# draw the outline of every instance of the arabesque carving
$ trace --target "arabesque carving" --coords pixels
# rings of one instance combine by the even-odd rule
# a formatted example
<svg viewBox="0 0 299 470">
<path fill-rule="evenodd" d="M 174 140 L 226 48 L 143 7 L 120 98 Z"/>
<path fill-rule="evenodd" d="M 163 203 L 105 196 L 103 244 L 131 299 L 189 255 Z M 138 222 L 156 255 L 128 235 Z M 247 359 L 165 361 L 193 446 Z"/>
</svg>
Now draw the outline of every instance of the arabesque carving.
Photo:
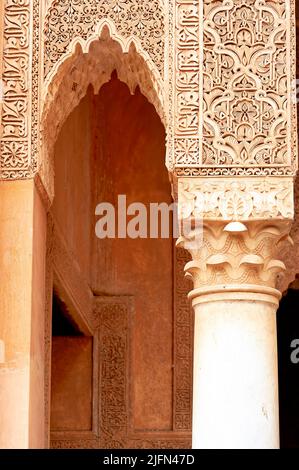
<svg viewBox="0 0 299 470">
<path fill-rule="evenodd" d="M 56 0 L 45 2 L 40 9 L 38 0 L 5 0 L 3 69 L 4 97 L 2 120 L 1 160 L 1 177 L 6 179 L 33 177 L 41 162 L 45 173 L 51 173 L 51 167 L 44 162 L 50 155 L 45 149 L 49 143 L 44 141 L 41 149 L 39 126 L 44 117 L 44 103 L 46 112 L 58 90 L 65 96 L 71 96 L 79 84 L 79 98 L 86 88 L 74 80 L 71 89 L 59 88 L 68 70 L 70 56 L 78 54 L 78 46 L 86 56 L 92 42 L 101 35 L 104 25 L 108 26 L 112 38 L 118 41 L 124 55 L 129 54 L 130 47 L 134 47 L 148 68 L 150 79 L 136 81 L 154 105 L 166 125 L 168 146 L 168 166 L 171 171 L 176 169 L 177 176 L 294 176 L 297 166 L 296 107 L 293 90 L 295 75 L 295 0 L 270 2 L 265 0 L 180 0 L 165 2 L 154 0 L 149 2 L 116 0 L 110 1 Z M 51 175 L 41 174 L 47 190 Z M 130 71 L 132 60 L 123 65 Z M 40 34 L 40 20 L 43 20 L 43 35 Z M 136 73 L 143 77 L 142 67 Z"/>
<path fill-rule="evenodd" d="M 80 45 L 74 52 L 57 70 L 55 75 L 45 90 L 46 94 L 43 108 L 42 121 L 43 152 L 41 166 L 41 176 L 51 194 L 53 190 L 53 150 L 55 142 L 64 122 L 72 111 L 86 94 L 88 86 L 92 85 L 94 92 L 98 93 L 102 85 L 110 80 L 112 72 L 116 71 L 119 79 L 128 85 L 132 94 L 138 85 L 141 91 L 154 106 L 163 121 L 165 117 L 164 112 L 164 94 L 162 84 L 155 80 L 155 74 L 151 72 L 146 62 L 132 45 L 127 53 L 123 52 L 120 38 L 112 39 L 117 34 L 110 31 L 107 25 L 103 24 L 103 28 L 100 37 L 95 36 L 88 46 L 88 53 L 84 53 Z"/>
<path fill-rule="evenodd" d="M 2 84 L 3 90 L 2 123 L 0 158 L 0 178 L 5 179 L 19 175 L 23 177 L 27 177 L 31 176 L 30 165 L 30 137 L 31 113 L 29 104 L 30 96 L 30 77 L 31 73 L 30 60 L 30 44 L 32 39 L 30 28 L 30 0 L 6 0 L 4 12 L 4 31 Z"/>
<path fill-rule="evenodd" d="M 263 0 L 205 0 L 201 2 L 190 0 L 181 0 L 176 2 L 175 17 L 177 32 L 175 46 L 176 79 L 175 84 L 175 129 L 173 134 L 175 163 L 179 176 L 280 175 L 294 175 L 297 167 L 296 128 L 296 105 L 293 92 L 293 82 L 295 75 L 294 59 L 295 55 L 294 1 L 279 0 L 275 2 Z M 204 50 L 200 50 L 201 38 Z"/>
<path fill-rule="evenodd" d="M 153 60 L 162 75 L 163 75 L 163 67 L 165 32 L 164 11 L 160 0 L 151 0 L 147 1 L 141 0 L 91 0 L 87 2 L 83 0 L 54 0 L 50 6 L 45 19 L 45 48 L 44 71 L 46 77 L 52 68 L 67 51 L 71 42 L 78 37 L 84 40 L 88 39 L 95 33 L 98 23 L 104 19 L 109 19 L 115 24 L 120 35 L 126 38 L 134 37 Z"/>
</svg>

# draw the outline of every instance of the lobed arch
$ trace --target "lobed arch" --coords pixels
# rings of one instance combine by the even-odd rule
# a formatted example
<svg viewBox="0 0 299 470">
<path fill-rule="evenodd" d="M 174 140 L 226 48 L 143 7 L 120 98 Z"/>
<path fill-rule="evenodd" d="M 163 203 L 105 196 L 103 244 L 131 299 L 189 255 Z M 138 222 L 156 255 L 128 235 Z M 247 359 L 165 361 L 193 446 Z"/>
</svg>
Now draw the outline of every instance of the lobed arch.
<svg viewBox="0 0 299 470">
<path fill-rule="evenodd" d="M 125 39 L 119 35 L 111 21 L 105 20 L 99 24 L 97 32 L 87 39 L 77 38 L 73 41 L 68 50 L 55 66 L 44 83 L 43 90 L 41 116 L 41 130 L 42 150 L 39 173 L 50 199 L 53 200 L 53 160 L 54 146 L 59 133 L 66 119 L 86 94 L 88 86 L 92 86 L 96 95 L 102 86 L 110 80 L 112 72 L 116 71 L 119 80 L 125 83 L 133 94 L 138 86 L 142 93 L 155 108 L 165 128 L 167 128 L 165 106 L 165 94 L 162 80 L 158 70 L 153 63 L 136 38 Z"/>
</svg>

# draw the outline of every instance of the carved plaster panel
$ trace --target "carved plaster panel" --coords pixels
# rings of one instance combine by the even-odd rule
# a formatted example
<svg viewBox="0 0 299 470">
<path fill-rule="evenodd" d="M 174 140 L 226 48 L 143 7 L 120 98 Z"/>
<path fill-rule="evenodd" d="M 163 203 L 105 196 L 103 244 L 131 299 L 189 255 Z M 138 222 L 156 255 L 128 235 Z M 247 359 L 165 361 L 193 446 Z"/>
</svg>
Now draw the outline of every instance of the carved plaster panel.
<svg viewBox="0 0 299 470">
<path fill-rule="evenodd" d="M 178 188 L 180 219 L 186 219 L 190 217 L 207 219 L 232 220 L 236 221 L 253 219 L 257 220 L 262 219 L 284 218 L 289 219 L 293 219 L 294 209 L 293 182 L 292 178 L 271 178 L 266 179 L 252 178 L 241 179 L 223 178 L 215 178 L 211 179 L 201 178 L 183 178 L 179 179 Z"/>
<path fill-rule="evenodd" d="M 296 106 L 293 90 L 295 75 L 295 21 L 294 1 L 279 0 L 273 3 L 262 0 L 205 0 L 201 2 L 194 0 L 176 0 L 173 12 L 173 23 L 176 33 L 174 40 L 173 64 L 175 72 L 174 86 L 170 103 L 173 107 L 170 113 L 174 123 L 174 131 L 170 129 L 169 158 L 169 168 L 176 166 L 178 176 L 203 176 L 294 175 L 297 167 L 296 128 Z"/>
<path fill-rule="evenodd" d="M 29 0 L 6 0 L 4 10 L 4 31 L 2 84 L 3 90 L 2 122 L 1 137 L 0 166 L 0 172 L 1 178 L 9 178 L 19 174 L 26 178 L 31 175 L 30 142 L 31 112 L 30 105 L 30 81 L 31 77 L 30 50 L 30 46 L 32 39 L 32 29 L 30 28 L 31 14 L 31 6 Z"/>
<path fill-rule="evenodd" d="M 44 71 L 45 77 L 67 51 L 70 44 L 76 37 L 86 41 L 96 32 L 98 23 L 104 19 L 110 20 L 115 24 L 119 34 L 125 38 L 133 38 L 140 43 L 163 75 L 163 65 L 165 36 L 164 9 L 160 0 L 151 0 L 147 1 L 141 0 L 71 0 L 67 1 L 61 0 L 54 0 L 50 5 L 45 18 L 45 48 Z"/>
<path fill-rule="evenodd" d="M 39 163 L 48 157 L 48 151 L 42 151 L 39 128 L 42 119 L 43 105 L 47 105 L 47 92 L 59 68 L 69 61 L 70 56 L 77 53 L 76 44 L 86 56 L 92 42 L 99 37 L 105 25 L 109 28 L 111 38 L 118 41 L 124 54 L 128 54 L 132 44 L 148 68 L 150 77 L 147 87 L 141 80 L 143 90 L 154 88 L 159 100 L 149 96 L 150 101 L 154 103 L 166 126 L 168 142 L 167 163 L 171 172 L 176 168 L 177 176 L 293 176 L 297 168 L 296 111 L 293 89 L 295 74 L 295 1 L 278 0 L 274 2 L 263 0 L 182 0 L 170 1 L 116 0 L 110 1 L 54 0 L 41 3 L 37 0 L 4 0 L 4 31 L 3 70 L 4 98 L 2 118 L 1 161 L 1 177 L 6 179 L 32 177 L 37 172 Z M 57 79 L 64 81 L 60 73 Z M 66 90 L 72 96 L 72 90 Z"/>
</svg>

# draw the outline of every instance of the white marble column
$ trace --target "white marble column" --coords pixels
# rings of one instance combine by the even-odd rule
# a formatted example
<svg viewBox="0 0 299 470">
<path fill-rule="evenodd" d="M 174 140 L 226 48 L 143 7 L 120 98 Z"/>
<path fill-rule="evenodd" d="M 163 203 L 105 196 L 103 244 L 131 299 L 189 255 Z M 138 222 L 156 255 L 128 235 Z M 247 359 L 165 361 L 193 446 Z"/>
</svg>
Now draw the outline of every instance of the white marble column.
<svg viewBox="0 0 299 470">
<path fill-rule="evenodd" d="M 276 331 L 276 321 L 277 297 L 271 296 L 266 300 L 259 300 L 257 293 L 248 291 L 248 300 L 230 300 L 229 292 L 215 300 L 209 294 L 194 298 L 193 303 L 195 311 L 193 419 L 193 448 L 232 448 L 236 449 L 279 448 L 279 430 Z"/>
<path fill-rule="evenodd" d="M 283 264 L 278 258 L 281 247 L 288 239 L 289 222 L 285 221 L 253 221 L 228 223 L 204 219 L 202 237 L 191 230 L 189 236 L 180 238 L 179 244 L 189 250 L 193 258 L 186 266 L 187 275 L 191 276 L 194 282 L 194 290 L 189 294 L 195 313 L 194 361 L 193 408 L 193 448 L 206 449 L 274 449 L 279 447 L 278 369 L 277 362 L 276 312 L 281 294 L 275 287 L 276 275 L 285 268 Z"/>
</svg>

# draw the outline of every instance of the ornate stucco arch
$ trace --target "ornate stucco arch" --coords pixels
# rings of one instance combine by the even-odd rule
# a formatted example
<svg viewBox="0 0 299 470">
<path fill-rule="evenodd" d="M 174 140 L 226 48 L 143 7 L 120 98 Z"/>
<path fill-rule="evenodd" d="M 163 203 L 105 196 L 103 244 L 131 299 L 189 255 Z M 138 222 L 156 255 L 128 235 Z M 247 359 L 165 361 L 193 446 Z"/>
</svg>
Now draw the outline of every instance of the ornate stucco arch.
<svg viewBox="0 0 299 470">
<path fill-rule="evenodd" d="M 102 85 L 110 80 L 112 72 L 116 71 L 120 80 L 127 84 L 132 94 L 137 86 L 155 108 L 162 121 L 166 127 L 165 100 L 165 95 L 163 91 L 163 82 L 158 69 L 142 46 L 138 38 L 132 37 L 125 38 L 118 32 L 116 27 L 111 20 L 104 19 L 97 24 L 96 31 L 85 39 L 78 37 L 74 38 L 57 62 L 46 76 L 43 89 L 41 119 L 41 134 L 43 143 L 40 158 L 40 173 L 51 199 L 53 192 L 53 177 L 52 160 L 53 148 L 60 129 L 70 113 L 79 103 L 86 93 L 88 86 L 92 85 L 95 93 L 98 93 Z"/>
</svg>

